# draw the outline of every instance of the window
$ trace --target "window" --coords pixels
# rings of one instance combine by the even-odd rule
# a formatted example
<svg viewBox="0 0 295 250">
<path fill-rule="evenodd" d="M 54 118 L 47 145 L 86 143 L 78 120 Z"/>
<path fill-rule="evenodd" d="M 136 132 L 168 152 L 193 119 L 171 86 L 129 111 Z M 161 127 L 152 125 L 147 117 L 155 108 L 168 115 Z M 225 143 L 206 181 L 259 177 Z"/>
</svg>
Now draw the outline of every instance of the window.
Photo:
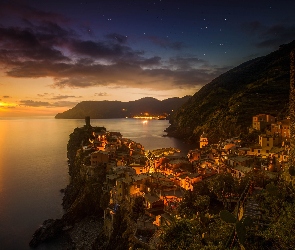
<svg viewBox="0 0 295 250">
<path fill-rule="evenodd" d="M 258 153 L 260 153 L 260 150 L 258 150 Z"/>
<path fill-rule="evenodd" d="M 266 150 L 266 153 L 269 153 L 269 150 Z"/>
<path fill-rule="evenodd" d="M 269 143 L 267 143 L 267 146 L 269 146 Z"/>
</svg>

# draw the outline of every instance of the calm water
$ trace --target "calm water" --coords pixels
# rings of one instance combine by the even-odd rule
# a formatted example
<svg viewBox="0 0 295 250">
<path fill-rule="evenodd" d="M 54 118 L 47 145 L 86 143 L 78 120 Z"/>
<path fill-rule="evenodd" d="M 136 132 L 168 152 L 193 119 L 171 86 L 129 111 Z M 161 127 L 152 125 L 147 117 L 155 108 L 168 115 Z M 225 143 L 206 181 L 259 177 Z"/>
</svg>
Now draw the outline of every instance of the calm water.
<svg viewBox="0 0 295 250">
<path fill-rule="evenodd" d="M 28 245 L 32 235 L 44 220 L 51 218 L 60 218 L 63 213 L 61 204 L 62 200 L 62 195 L 59 190 L 66 187 L 69 180 L 67 169 L 66 147 L 70 133 L 76 128 L 84 125 L 84 120 L 61 120 L 50 117 L 41 117 L 36 118 L 0 118 L 0 249 L 10 250 L 26 249 L 30 249 Z M 175 147 L 181 149 L 184 154 L 194 146 L 185 144 L 176 139 L 161 136 L 165 134 L 164 129 L 168 127 L 169 123 L 165 120 L 152 120 L 145 124 L 141 120 L 131 119 L 98 119 L 90 121 L 92 126 L 105 126 L 108 131 L 117 131 L 121 132 L 123 136 L 131 139 L 144 145 L 146 150 L 167 147 Z M 57 249 L 48 245 L 36 249 Z"/>
</svg>

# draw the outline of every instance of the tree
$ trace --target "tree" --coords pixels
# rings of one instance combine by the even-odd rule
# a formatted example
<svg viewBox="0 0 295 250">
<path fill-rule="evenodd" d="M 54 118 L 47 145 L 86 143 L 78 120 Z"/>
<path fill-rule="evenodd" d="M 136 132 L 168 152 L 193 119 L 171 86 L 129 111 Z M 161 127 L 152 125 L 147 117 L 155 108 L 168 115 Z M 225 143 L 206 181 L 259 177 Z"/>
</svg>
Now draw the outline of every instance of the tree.
<svg viewBox="0 0 295 250">
<path fill-rule="evenodd" d="M 198 214 L 202 213 L 206 213 L 209 207 L 210 203 L 210 197 L 207 195 L 200 195 L 196 192 L 188 190 L 185 194 L 183 199 L 180 203 L 178 207 L 178 214 L 183 217 L 190 218 L 192 218 Z"/>
</svg>

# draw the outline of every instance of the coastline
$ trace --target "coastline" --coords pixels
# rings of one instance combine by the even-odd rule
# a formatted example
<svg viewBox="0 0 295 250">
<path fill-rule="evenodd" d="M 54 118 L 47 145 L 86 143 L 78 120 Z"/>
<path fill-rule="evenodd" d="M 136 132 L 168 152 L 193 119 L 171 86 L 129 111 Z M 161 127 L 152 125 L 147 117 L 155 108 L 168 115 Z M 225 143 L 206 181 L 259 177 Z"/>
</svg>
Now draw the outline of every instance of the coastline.
<svg viewBox="0 0 295 250">
<path fill-rule="evenodd" d="M 99 206 L 99 200 L 93 200 L 93 197 L 97 197 L 99 187 L 92 187 L 92 183 L 87 183 L 81 177 L 79 168 L 81 163 L 76 161 L 76 153 L 79 149 L 82 142 L 90 137 L 94 128 L 85 126 L 82 128 L 76 128 L 70 136 L 67 147 L 68 164 L 69 168 L 70 182 L 64 190 L 64 196 L 62 205 L 65 211 L 64 215 L 59 219 L 48 219 L 43 222 L 42 226 L 37 229 L 33 235 L 29 245 L 34 248 L 43 243 L 62 238 L 66 239 L 66 249 L 91 249 L 92 246 L 97 239 L 102 229 L 102 221 L 103 211 Z"/>
<path fill-rule="evenodd" d="M 123 139 L 119 132 L 106 132 L 105 127 L 92 127 L 87 119 L 85 127 L 75 128 L 71 134 L 67 145 L 68 171 L 70 178 L 70 182 L 63 191 L 64 195 L 62 205 L 65 212 L 63 216 L 59 219 L 49 219 L 44 221 L 41 227 L 36 230 L 29 245 L 35 248 L 43 243 L 55 241 L 62 238 L 65 249 L 114 249 L 116 244 L 125 244 L 126 250 L 128 244 L 144 244 L 143 242 L 139 242 L 135 235 L 134 229 L 136 224 L 135 218 L 130 218 L 130 210 L 132 213 L 134 203 L 120 201 L 120 211 L 112 216 L 111 229 L 108 226 L 108 213 L 112 212 L 114 201 L 110 202 L 110 190 L 105 192 L 106 185 L 107 171 L 115 167 L 117 172 L 121 167 L 116 165 L 122 164 L 122 169 L 132 157 L 128 156 L 132 152 L 136 155 L 145 158 L 144 149 L 142 145 L 124 137 Z M 101 136 L 107 134 L 111 146 L 108 160 L 103 163 L 98 163 L 93 167 L 89 157 L 94 152 L 101 146 L 102 141 L 95 140 Z M 112 152 L 112 138 L 117 136 L 121 144 L 117 157 Z M 168 153 L 179 153 L 179 151 L 172 148 L 166 148 Z M 125 159 L 125 163 L 118 161 L 119 158 Z M 164 155 L 165 147 L 163 151 L 161 155 Z M 140 214 L 135 214 L 136 218 Z M 132 151 L 129 146 L 132 145 Z M 184 156 L 178 156 L 179 159 Z M 141 163 L 145 165 L 145 161 Z M 121 222 L 124 222 L 122 227 Z"/>
</svg>

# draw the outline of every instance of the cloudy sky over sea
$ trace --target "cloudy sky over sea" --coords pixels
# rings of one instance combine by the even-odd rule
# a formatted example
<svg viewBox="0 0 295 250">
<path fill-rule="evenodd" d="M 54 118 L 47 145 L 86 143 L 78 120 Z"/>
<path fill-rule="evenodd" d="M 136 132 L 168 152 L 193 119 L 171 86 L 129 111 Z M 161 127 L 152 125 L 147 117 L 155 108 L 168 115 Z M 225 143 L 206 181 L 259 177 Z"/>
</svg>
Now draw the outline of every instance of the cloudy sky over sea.
<svg viewBox="0 0 295 250">
<path fill-rule="evenodd" d="M 150 96 L 161 100 L 176 96 L 192 95 L 204 85 L 224 72 L 250 59 L 265 55 L 279 48 L 279 45 L 295 40 L 295 0 L 250 0 L 246 1 L 234 0 L 119 0 L 97 1 L 55 0 L 48 1 L 28 0 L 7 1 L 0 0 L 0 116 L 53 115 L 68 109 L 85 100 L 111 100 L 128 101 Z"/>
</svg>

